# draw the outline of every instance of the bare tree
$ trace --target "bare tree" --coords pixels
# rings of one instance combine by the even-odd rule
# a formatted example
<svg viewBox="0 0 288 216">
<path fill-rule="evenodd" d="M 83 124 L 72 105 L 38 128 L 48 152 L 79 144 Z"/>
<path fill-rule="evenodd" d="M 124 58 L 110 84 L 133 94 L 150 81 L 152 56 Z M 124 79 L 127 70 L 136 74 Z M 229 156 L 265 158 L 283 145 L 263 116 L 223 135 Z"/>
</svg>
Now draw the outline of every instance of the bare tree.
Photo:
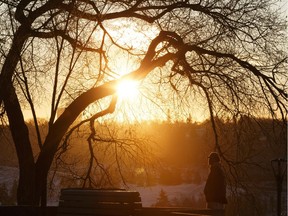
<svg viewBox="0 0 288 216">
<path fill-rule="evenodd" d="M 18 157 L 20 172 L 18 191 L 18 204 L 45 205 L 46 197 L 47 175 L 56 152 L 69 128 L 81 113 L 91 104 L 97 102 L 109 108 L 98 111 L 91 123 L 98 117 L 114 112 L 116 100 L 112 98 L 116 91 L 116 85 L 123 79 L 143 79 L 149 74 L 158 74 L 160 88 L 168 83 L 178 94 L 185 96 L 192 93 L 205 99 L 215 131 L 215 146 L 224 158 L 217 135 L 214 116 L 236 116 L 240 114 L 263 115 L 271 114 L 275 118 L 282 118 L 286 123 L 287 111 L 287 95 L 285 87 L 287 83 L 287 50 L 284 50 L 286 23 L 278 17 L 274 4 L 277 1 L 263 0 L 237 0 L 227 1 L 205 0 L 169 0 L 159 1 L 139 0 L 131 1 L 121 0 L 117 1 L 55 0 L 38 1 L 24 0 L 12 2 L 1 0 L 1 23 L 6 23 L 1 26 L 5 33 L 1 37 L 0 103 L 2 116 L 8 119 Z M 47 134 L 44 138 L 38 133 L 39 152 L 33 152 L 26 123 L 23 116 L 24 105 L 29 106 L 35 122 L 35 130 L 38 131 L 37 114 L 36 107 L 42 100 L 49 101 L 50 110 L 49 127 Z M 141 44 L 141 49 L 120 40 L 129 34 L 119 30 L 114 35 L 108 25 L 119 20 L 137 24 L 142 27 L 141 33 L 147 40 L 147 44 Z M 126 53 L 134 57 L 136 66 L 131 72 L 120 78 L 115 72 L 119 66 L 111 67 L 114 52 Z M 62 105 L 66 107 L 62 114 L 57 117 L 57 113 Z M 147 35 L 151 28 L 155 29 L 154 36 Z"/>
</svg>

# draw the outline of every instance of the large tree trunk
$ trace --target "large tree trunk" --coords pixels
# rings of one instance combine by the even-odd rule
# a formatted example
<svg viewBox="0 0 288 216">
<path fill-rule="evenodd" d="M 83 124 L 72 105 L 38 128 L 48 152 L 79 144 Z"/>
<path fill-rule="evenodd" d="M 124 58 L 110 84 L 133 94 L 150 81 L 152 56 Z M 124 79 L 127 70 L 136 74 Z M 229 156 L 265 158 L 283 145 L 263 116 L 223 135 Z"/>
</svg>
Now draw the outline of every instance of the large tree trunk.
<svg viewBox="0 0 288 216">
<path fill-rule="evenodd" d="M 51 151 L 52 150 L 49 151 L 44 147 L 48 145 L 43 145 L 43 148 L 40 154 L 36 163 L 36 173 L 35 177 L 37 185 L 35 189 L 38 198 L 38 203 L 43 207 L 47 205 L 47 184 L 49 171 L 55 155 L 59 143 L 55 143 L 55 150 Z"/>
<path fill-rule="evenodd" d="M 12 78 L 13 76 L 20 58 L 21 52 L 23 45 L 28 37 L 28 29 L 22 26 L 15 32 L 13 43 L 10 50 L 6 57 L 5 61 L 3 65 L 0 77 L 0 105 L 3 101 L 9 122 L 9 125 L 15 146 L 18 159 L 19 167 L 19 176 L 17 197 L 17 201 L 19 205 L 35 205 L 37 198 L 35 195 L 35 185 L 37 185 L 35 181 L 35 166 L 33 154 L 31 144 L 29 138 L 29 132 L 24 120 L 23 114 L 14 88 Z"/>
<path fill-rule="evenodd" d="M 40 202 L 42 206 L 46 206 L 47 188 L 47 182 L 48 172 L 52 163 L 55 152 L 40 151 L 40 155 L 46 155 L 46 158 L 39 163 L 35 164 L 34 159 L 33 153 L 31 145 L 29 138 L 29 132 L 24 120 L 24 119 L 17 96 L 14 89 L 11 85 L 6 92 L 4 99 L 4 104 L 7 111 L 7 115 L 9 120 L 9 124 L 16 149 L 18 159 L 19 163 L 19 176 L 17 196 L 17 201 L 18 205 L 26 205 L 39 206 Z"/>
<path fill-rule="evenodd" d="M 30 205 L 34 204 L 35 196 L 35 190 L 34 188 L 36 184 L 35 179 L 35 165 L 31 146 L 29 138 L 29 132 L 25 122 L 15 90 L 11 83 L 6 83 L 7 88 L 4 94 L 3 100 L 9 121 L 9 124 L 13 139 L 16 149 L 19 165 L 19 177 L 17 198 L 18 204 L 25 205 Z"/>
<path fill-rule="evenodd" d="M 37 182 L 35 180 L 35 169 L 34 165 L 30 170 L 28 167 L 29 166 L 22 166 L 22 169 L 20 166 L 20 172 L 18 185 L 17 196 L 17 204 L 20 205 L 27 205 L 38 206 L 39 201 L 40 197 L 37 197 L 35 191 L 35 186 L 37 186 Z"/>
</svg>

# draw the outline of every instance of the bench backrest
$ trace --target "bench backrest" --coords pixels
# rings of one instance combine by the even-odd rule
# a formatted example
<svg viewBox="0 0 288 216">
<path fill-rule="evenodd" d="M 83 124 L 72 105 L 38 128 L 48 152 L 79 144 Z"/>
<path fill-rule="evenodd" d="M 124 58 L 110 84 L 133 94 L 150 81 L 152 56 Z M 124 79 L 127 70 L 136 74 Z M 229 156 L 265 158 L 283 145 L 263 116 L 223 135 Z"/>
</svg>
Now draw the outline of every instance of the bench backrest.
<svg viewBox="0 0 288 216">
<path fill-rule="evenodd" d="M 89 189 L 62 189 L 59 204 L 57 215 L 60 216 L 79 216 L 83 215 L 100 216 L 111 216 L 115 215 L 122 216 L 128 216 L 135 215 L 136 210 L 142 207 L 140 193 L 135 191 L 118 190 L 120 189 L 115 190 Z"/>
</svg>

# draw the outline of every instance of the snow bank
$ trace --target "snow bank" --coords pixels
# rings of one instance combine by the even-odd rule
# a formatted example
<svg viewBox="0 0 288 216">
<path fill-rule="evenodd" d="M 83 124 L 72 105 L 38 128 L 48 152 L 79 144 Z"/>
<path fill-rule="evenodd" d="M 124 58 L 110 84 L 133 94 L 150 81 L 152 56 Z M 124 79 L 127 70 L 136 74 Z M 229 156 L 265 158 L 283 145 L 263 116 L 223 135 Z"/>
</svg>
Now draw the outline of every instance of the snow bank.
<svg viewBox="0 0 288 216">
<path fill-rule="evenodd" d="M 147 187 L 140 187 L 136 185 L 128 185 L 130 190 L 139 191 L 142 201 L 142 205 L 145 207 L 149 207 L 155 204 L 158 200 L 159 195 L 161 190 L 165 191 L 170 201 L 176 198 L 183 198 L 183 197 L 191 199 L 192 198 L 198 200 L 203 194 L 204 183 L 199 185 L 193 184 L 184 184 L 172 186 L 163 185 L 159 185 Z M 0 166 L 0 184 L 5 185 L 9 192 L 11 190 L 15 180 L 18 180 L 18 168 L 4 166 Z M 48 204 L 53 206 L 58 205 L 58 201 L 60 193 L 61 181 L 61 175 L 58 175 L 54 180 L 54 184 L 55 190 L 53 194 L 49 196 Z"/>
<path fill-rule="evenodd" d="M 149 207 L 157 202 L 157 199 L 161 190 L 165 191 L 170 201 L 174 199 L 175 198 L 187 197 L 188 198 L 200 199 L 200 198 L 203 194 L 204 184 L 206 183 L 203 183 L 199 185 L 193 184 L 184 184 L 172 186 L 163 185 L 159 185 L 148 187 L 139 187 L 135 185 L 129 185 L 129 190 L 134 190 L 139 192 L 141 196 L 142 202 L 143 207 Z"/>
</svg>

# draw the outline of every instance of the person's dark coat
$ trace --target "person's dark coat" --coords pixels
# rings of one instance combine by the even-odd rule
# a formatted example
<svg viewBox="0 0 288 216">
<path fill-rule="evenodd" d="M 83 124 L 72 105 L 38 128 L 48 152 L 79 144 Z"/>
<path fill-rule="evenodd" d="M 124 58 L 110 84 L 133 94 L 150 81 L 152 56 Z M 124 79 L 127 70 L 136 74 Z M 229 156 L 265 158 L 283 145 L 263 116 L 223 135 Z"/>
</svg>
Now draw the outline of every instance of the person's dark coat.
<svg viewBox="0 0 288 216">
<path fill-rule="evenodd" d="M 214 202 L 226 204 L 227 203 L 226 194 L 226 183 L 224 173 L 219 163 L 214 163 L 216 164 L 212 164 L 211 167 L 209 175 L 204 189 L 204 193 L 206 198 L 206 202 Z"/>
</svg>

